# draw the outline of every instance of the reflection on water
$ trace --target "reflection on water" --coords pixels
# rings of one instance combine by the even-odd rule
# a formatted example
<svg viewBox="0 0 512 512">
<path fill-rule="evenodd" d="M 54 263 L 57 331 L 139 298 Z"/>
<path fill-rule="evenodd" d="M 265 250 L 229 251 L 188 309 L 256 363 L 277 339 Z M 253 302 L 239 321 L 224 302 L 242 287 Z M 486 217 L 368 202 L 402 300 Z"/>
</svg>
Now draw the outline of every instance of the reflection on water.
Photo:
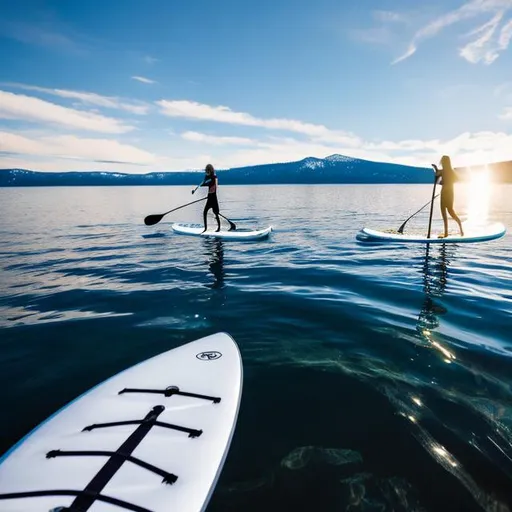
<svg viewBox="0 0 512 512">
<path fill-rule="evenodd" d="M 212 283 L 208 283 L 206 286 L 213 289 L 222 289 L 224 285 L 225 272 L 224 267 L 224 248 L 222 239 L 210 238 L 206 238 L 204 241 L 204 253 L 208 259 L 208 268 L 214 279 Z"/>
<path fill-rule="evenodd" d="M 456 246 L 442 245 L 436 249 L 427 245 L 423 269 L 423 279 L 425 299 L 417 321 L 417 331 L 426 344 L 439 351 L 444 362 L 449 364 L 458 360 L 453 352 L 436 339 L 435 329 L 439 328 L 441 316 L 447 314 L 448 310 L 436 300 L 442 298 L 446 290 L 449 272 L 449 265 L 455 258 L 457 250 Z M 441 466 L 454 475 L 471 494 L 476 502 L 485 510 L 490 512 L 497 510 L 506 511 L 510 510 L 507 505 L 481 488 L 466 469 L 448 449 L 437 441 L 427 428 L 421 425 L 408 406 L 401 414 L 411 421 L 414 435 L 422 445 Z M 512 439 L 500 436 L 499 424 L 495 423 L 492 430 L 480 437 L 486 437 L 512 462 L 504 450 L 489 436 L 498 433 L 499 440 L 505 449 L 510 451 Z M 473 431 L 470 443 L 496 463 L 496 453 L 492 454 L 478 446 L 475 440 L 479 436 Z M 455 421 L 453 425 L 444 425 L 463 437 L 468 436 Z M 423 404 L 419 398 L 413 396 L 412 400 L 421 411 Z M 431 420 L 436 414 L 435 408 L 428 411 Z M 510 474 L 511 466 L 507 467 L 502 465 L 502 469 Z M 465 368 L 464 362 L 459 360 L 459 367 Z M 475 428 L 478 423 L 473 423 L 474 429 L 479 430 Z"/>
<path fill-rule="evenodd" d="M 335 345 L 325 345 L 322 353 L 317 345 L 312 351 L 313 340 L 304 341 L 293 339 L 286 347 L 286 353 L 298 367 L 335 370 L 364 381 L 386 397 L 398 415 L 406 421 L 411 435 L 439 469 L 455 477 L 446 496 L 469 494 L 471 505 L 463 510 L 476 510 L 509 512 L 510 482 L 512 475 L 512 418 L 510 414 L 510 381 L 498 373 L 492 374 L 481 359 L 457 347 L 444 328 L 443 321 L 451 321 L 449 285 L 453 278 L 455 286 L 459 277 L 450 269 L 460 258 L 460 246 L 447 244 L 426 247 L 424 254 L 415 265 L 421 275 L 423 296 L 417 317 L 415 335 L 403 330 L 382 328 L 385 335 L 377 340 L 373 332 L 375 345 L 386 344 L 388 336 L 394 336 L 395 361 L 391 364 L 385 357 L 386 349 L 374 349 L 373 355 L 361 348 L 350 351 L 336 350 Z M 418 510 L 425 510 L 420 505 L 406 473 L 397 475 L 400 484 L 397 488 L 404 499 L 398 506 L 389 490 L 391 480 L 384 484 L 363 459 L 363 471 L 344 476 L 341 482 L 345 493 L 341 503 L 351 510 L 415 510 L 411 503 L 418 503 Z M 296 465 L 303 465 L 306 452 L 297 447 L 288 458 Z M 274 475 L 268 477 L 267 484 L 279 488 L 281 480 Z M 325 479 L 333 476 L 332 468 L 327 468 Z M 268 353 L 265 360 L 269 363 L 275 358 Z M 343 446 L 350 451 L 356 447 L 348 443 Z M 296 462 L 298 454 L 303 458 Z"/>
<path fill-rule="evenodd" d="M 433 331 L 439 327 L 439 316 L 447 313 L 446 308 L 434 299 L 442 297 L 446 288 L 448 276 L 448 267 L 451 260 L 456 256 L 456 246 L 449 246 L 442 244 L 440 248 L 431 248 L 428 243 L 425 250 L 425 258 L 423 268 L 423 279 L 425 298 L 423 305 L 418 318 L 417 327 L 418 332 L 425 342 L 441 352 L 447 363 L 456 358 L 451 351 L 441 345 L 433 336 Z M 434 252 L 439 249 L 437 254 Z"/>
</svg>

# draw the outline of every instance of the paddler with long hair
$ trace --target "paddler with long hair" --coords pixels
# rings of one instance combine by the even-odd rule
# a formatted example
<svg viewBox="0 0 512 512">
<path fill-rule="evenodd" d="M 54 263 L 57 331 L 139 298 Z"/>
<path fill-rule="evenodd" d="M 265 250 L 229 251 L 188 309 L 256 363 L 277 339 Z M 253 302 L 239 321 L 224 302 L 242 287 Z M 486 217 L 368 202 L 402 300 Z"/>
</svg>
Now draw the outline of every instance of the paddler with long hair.
<svg viewBox="0 0 512 512">
<path fill-rule="evenodd" d="M 221 228 L 219 214 L 219 206 L 217 197 L 218 179 L 213 166 L 209 163 L 205 169 L 206 176 L 200 186 L 208 186 L 208 197 L 203 211 L 204 229 L 204 233 L 207 229 L 207 214 L 210 209 L 212 209 L 217 221 L 218 228 L 215 232 L 219 232 Z M 192 192 L 194 195 L 195 189 Z"/>
<path fill-rule="evenodd" d="M 451 161 L 449 156 L 445 155 L 441 158 L 440 163 L 441 169 L 438 168 L 436 164 L 432 164 L 432 166 L 436 172 L 436 178 L 441 178 L 441 183 L 442 187 L 440 204 L 444 225 L 444 234 L 438 236 L 442 238 L 448 237 L 448 214 L 457 222 L 459 227 L 461 236 L 464 236 L 462 224 L 454 209 L 454 183 L 459 180 L 452 166 Z"/>
</svg>

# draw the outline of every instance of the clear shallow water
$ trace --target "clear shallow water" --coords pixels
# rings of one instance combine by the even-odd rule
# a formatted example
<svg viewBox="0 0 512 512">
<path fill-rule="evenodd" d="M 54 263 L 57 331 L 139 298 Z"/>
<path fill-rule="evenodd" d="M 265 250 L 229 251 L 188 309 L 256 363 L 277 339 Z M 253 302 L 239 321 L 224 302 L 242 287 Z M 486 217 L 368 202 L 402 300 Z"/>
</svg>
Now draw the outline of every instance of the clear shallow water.
<svg viewBox="0 0 512 512">
<path fill-rule="evenodd" d="M 213 332 L 227 331 L 238 341 L 244 362 L 244 393 L 235 438 L 209 510 L 393 510 L 436 511 L 509 510 L 512 493 L 512 338 L 511 235 L 483 244 L 420 246 L 379 245 L 360 242 L 355 237 L 360 227 L 394 228 L 431 198 L 430 186 L 278 186 L 222 187 L 220 194 L 221 210 L 241 227 L 274 226 L 270 240 L 240 243 L 171 235 L 169 221 L 200 221 L 201 203 L 173 213 L 153 228 L 143 225 L 143 217 L 193 200 L 189 187 L 157 187 L 0 189 L 0 404 L 3 420 L 0 425 L 0 454 L 63 404 L 114 373 L 151 356 Z M 475 201 L 473 189 L 460 187 L 455 206 L 469 219 L 481 214 L 512 227 L 512 186 L 495 187 L 488 201 Z M 428 208 L 409 223 L 410 230 L 422 228 L 428 220 Z"/>
</svg>

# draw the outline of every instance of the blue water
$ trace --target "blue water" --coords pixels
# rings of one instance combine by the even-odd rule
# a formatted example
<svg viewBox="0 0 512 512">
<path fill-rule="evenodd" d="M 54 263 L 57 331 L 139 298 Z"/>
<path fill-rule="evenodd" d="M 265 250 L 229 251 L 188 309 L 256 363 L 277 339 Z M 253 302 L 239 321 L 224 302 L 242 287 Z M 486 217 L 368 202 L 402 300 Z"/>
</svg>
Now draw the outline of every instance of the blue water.
<svg viewBox="0 0 512 512">
<path fill-rule="evenodd" d="M 152 228 L 143 225 L 143 218 L 193 200 L 189 187 L 128 187 L 0 189 L 0 411 L 0 454 L 61 406 L 114 373 L 158 353 L 217 331 L 228 331 L 239 343 L 244 363 L 244 388 L 237 432 L 208 511 L 310 510 L 341 511 L 510 511 L 512 496 L 512 324 L 511 235 L 489 243 L 433 246 L 367 244 L 354 236 L 364 226 L 393 229 L 431 198 L 430 186 L 344 186 L 275 186 L 223 187 L 219 193 L 222 212 L 241 227 L 274 226 L 269 240 L 241 243 L 173 235 L 170 221 L 198 222 L 201 218 L 202 203 L 177 211 Z M 489 222 L 500 221 L 512 230 L 512 185 L 495 186 L 486 201 L 475 202 L 474 189 L 460 187 L 455 206 L 464 217 L 486 216 Z M 410 230 L 424 229 L 428 219 L 428 208 L 407 224 Z M 434 224 L 439 227 L 439 213 L 436 207 Z"/>
</svg>

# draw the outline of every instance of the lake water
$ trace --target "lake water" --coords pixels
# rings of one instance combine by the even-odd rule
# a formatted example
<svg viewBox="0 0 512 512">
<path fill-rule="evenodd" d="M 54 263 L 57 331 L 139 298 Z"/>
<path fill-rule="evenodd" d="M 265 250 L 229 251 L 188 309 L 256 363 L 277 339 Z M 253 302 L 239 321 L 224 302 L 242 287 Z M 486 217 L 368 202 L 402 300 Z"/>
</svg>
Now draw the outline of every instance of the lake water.
<svg viewBox="0 0 512 512">
<path fill-rule="evenodd" d="M 274 226 L 269 240 L 242 243 L 172 235 L 170 221 L 201 222 L 202 202 L 180 210 L 153 227 L 143 225 L 143 218 L 193 200 L 188 187 L 27 188 L 0 189 L 0 406 L 0 454 L 60 406 L 109 376 L 151 356 L 206 335 L 225 330 L 239 343 L 244 363 L 244 387 L 238 424 L 229 455 L 208 511 L 314 510 L 323 511 L 511 511 L 512 489 L 512 325 L 511 235 L 488 243 L 432 246 L 367 244 L 355 238 L 362 226 L 397 229 L 401 222 L 431 198 L 431 187 L 422 185 L 275 186 L 221 187 L 219 196 L 222 212 L 241 227 Z M 465 218 L 483 217 L 512 227 L 512 185 L 495 186 L 485 195 L 481 186 L 459 186 L 455 205 Z M 427 227 L 428 207 L 407 225 L 413 230 Z M 439 226 L 439 210 L 436 202 L 435 225 Z"/>
</svg>

